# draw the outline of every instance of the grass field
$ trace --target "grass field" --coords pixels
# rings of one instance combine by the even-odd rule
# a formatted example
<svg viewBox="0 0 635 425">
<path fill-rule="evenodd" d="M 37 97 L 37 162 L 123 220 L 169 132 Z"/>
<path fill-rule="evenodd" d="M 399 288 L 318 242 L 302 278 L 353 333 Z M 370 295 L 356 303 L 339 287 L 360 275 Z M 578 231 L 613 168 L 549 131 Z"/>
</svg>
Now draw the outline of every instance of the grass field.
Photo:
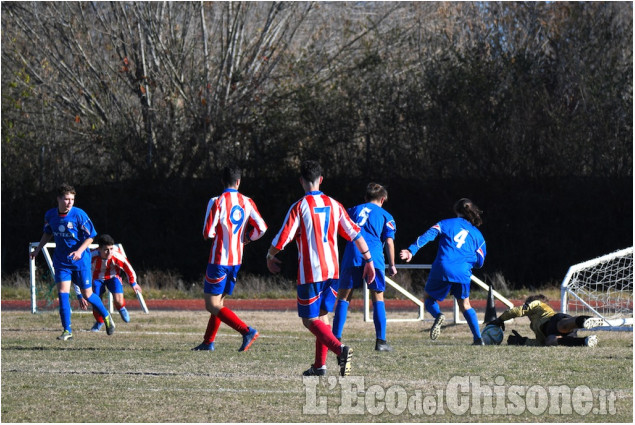
<svg viewBox="0 0 635 425">
<path fill-rule="evenodd" d="M 87 332 L 93 322 L 92 314 L 73 313 L 74 341 L 62 342 L 55 339 L 61 332 L 58 314 L 49 312 L 33 315 L 27 312 L 2 311 L 2 393 L 1 422 L 630 422 L 633 418 L 633 334 L 629 332 L 599 333 L 600 344 L 594 349 L 561 347 L 543 348 L 499 346 L 472 347 L 468 325 L 446 326 L 437 342 L 430 341 L 427 332 L 432 322 L 388 323 L 388 340 L 396 349 L 392 353 L 375 353 L 373 323 L 364 323 L 360 312 L 352 312 L 347 322 L 343 340 L 355 349 L 352 377 L 338 379 L 335 355 L 328 354 L 329 377 L 303 381 L 301 373 L 314 361 L 314 337 L 302 326 L 296 312 L 237 312 L 247 323 L 259 330 L 261 335 L 248 352 L 237 353 L 242 338 L 223 324 L 213 352 L 194 352 L 189 349 L 201 342 L 208 315 L 200 311 L 132 313 L 132 323 L 118 321 L 115 335 Z M 521 319 L 507 328 L 530 336 L 527 319 Z"/>
</svg>

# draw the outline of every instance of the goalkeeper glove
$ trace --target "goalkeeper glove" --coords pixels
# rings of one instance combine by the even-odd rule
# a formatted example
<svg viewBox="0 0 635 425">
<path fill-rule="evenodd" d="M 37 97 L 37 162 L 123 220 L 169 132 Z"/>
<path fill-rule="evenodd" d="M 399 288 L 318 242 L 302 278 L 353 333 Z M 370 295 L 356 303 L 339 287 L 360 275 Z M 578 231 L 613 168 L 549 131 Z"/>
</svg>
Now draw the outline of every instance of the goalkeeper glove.
<svg viewBox="0 0 635 425">
<path fill-rule="evenodd" d="M 512 330 L 513 335 L 509 336 L 507 341 L 508 345 L 525 345 L 528 339 L 528 337 L 522 337 L 516 330 Z"/>
<path fill-rule="evenodd" d="M 494 325 L 500 327 L 504 332 L 505 330 L 505 326 L 504 321 L 503 321 L 499 318 L 496 319 L 491 321 L 486 324 L 489 325 Z"/>
</svg>

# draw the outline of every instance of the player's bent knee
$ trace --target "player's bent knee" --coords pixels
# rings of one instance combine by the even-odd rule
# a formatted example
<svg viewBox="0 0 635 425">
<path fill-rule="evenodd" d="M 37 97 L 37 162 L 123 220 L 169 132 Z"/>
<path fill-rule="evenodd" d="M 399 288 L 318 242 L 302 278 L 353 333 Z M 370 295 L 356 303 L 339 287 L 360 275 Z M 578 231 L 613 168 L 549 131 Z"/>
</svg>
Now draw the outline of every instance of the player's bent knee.
<svg viewBox="0 0 635 425">
<path fill-rule="evenodd" d="M 548 346 L 557 346 L 558 344 L 558 336 L 554 335 L 550 335 L 546 337 L 545 341 L 545 345 Z"/>
<path fill-rule="evenodd" d="M 304 326 L 308 329 L 310 329 L 311 325 L 313 321 L 317 320 L 317 318 L 302 318 L 302 322 Z"/>
</svg>

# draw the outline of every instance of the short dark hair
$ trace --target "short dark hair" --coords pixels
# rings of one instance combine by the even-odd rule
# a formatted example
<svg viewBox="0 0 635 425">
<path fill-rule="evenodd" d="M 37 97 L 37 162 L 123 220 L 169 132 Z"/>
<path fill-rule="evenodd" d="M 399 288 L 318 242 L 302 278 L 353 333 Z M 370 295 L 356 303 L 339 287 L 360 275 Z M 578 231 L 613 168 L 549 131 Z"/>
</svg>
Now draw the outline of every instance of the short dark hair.
<svg viewBox="0 0 635 425">
<path fill-rule="evenodd" d="M 242 174 L 242 170 L 236 165 L 232 164 L 224 167 L 221 179 L 224 186 L 232 185 L 235 181 L 241 179 Z"/>
<path fill-rule="evenodd" d="M 57 191 L 57 195 L 58 197 L 62 197 L 68 193 L 70 193 L 76 196 L 76 192 L 74 187 L 69 184 L 65 183 L 63 183 L 58 187 Z"/>
<path fill-rule="evenodd" d="M 300 172 L 303 179 L 308 182 L 315 182 L 319 177 L 323 175 L 322 172 L 322 168 L 318 161 L 312 160 L 306 160 L 301 163 Z"/>
<path fill-rule="evenodd" d="M 457 201 L 454 205 L 454 212 L 458 215 L 463 217 L 469 221 L 473 225 L 477 227 L 482 224 L 482 220 L 480 215 L 482 212 L 470 199 L 466 198 L 462 198 Z"/>
<path fill-rule="evenodd" d="M 532 295 L 527 298 L 525 302 L 527 305 L 534 301 L 538 300 L 542 302 L 547 303 L 548 302 L 548 298 L 545 295 L 541 294 L 535 294 L 537 295 Z"/>
<path fill-rule="evenodd" d="M 110 235 L 106 234 L 101 234 L 96 238 L 96 242 L 100 247 L 114 245 L 114 240 Z"/>
<path fill-rule="evenodd" d="M 388 194 L 387 189 L 383 185 L 376 183 L 372 182 L 367 185 L 366 190 L 365 198 L 366 202 L 374 201 L 375 200 L 379 200 L 382 198 L 387 198 Z"/>
</svg>

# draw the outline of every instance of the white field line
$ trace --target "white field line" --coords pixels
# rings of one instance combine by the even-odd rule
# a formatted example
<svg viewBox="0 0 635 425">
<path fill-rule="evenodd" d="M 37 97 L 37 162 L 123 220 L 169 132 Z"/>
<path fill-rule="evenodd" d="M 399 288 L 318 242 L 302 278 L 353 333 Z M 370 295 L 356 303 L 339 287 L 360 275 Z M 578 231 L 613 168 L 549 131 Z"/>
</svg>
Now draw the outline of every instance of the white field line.
<svg viewBox="0 0 635 425">
<path fill-rule="evenodd" d="M 156 331 L 123 331 L 116 329 L 115 334 L 146 335 L 202 335 L 204 332 L 178 332 Z M 11 328 L 9 329 L 2 329 L 2 332 L 57 332 L 61 330 L 57 328 L 21 329 Z M 299 339 L 302 337 L 283 335 L 264 335 L 260 334 L 258 338 L 294 339 Z M 216 336 L 241 338 L 243 337 L 237 333 L 233 332 L 228 334 L 219 332 Z M 87 329 L 81 329 L 79 330 L 73 330 L 73 333 L 94 333 Z M 95 334 L 104 333 L 106 332 L 103 330 Z"/>
</svg>

